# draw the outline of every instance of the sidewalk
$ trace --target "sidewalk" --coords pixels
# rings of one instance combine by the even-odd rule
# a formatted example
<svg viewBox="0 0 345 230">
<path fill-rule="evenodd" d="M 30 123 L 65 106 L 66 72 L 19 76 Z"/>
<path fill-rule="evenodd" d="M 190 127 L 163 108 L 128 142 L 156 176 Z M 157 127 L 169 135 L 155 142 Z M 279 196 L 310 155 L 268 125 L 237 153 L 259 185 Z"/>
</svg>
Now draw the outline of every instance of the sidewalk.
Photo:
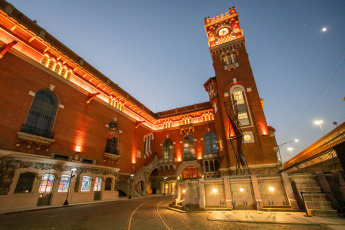
<svg viewBox="0 0 345 230">
<path fill-rule="evenodd" d="M 317 216 L 307 217 L 304 212 L 293 212 L 289 213 L 283 212 L 265 212 L 257 213 L 257 211 L 244 211 L 214 211 L 209 214 L 208 220 L 215 221 L 240 222 L 267 223 L 271 224 L 274 223 L 281 224 L 318 225 L 337 225 L 342 226 L 345 230 L 345 219 L 337 217 L 319 217 Z"/>
</svg>

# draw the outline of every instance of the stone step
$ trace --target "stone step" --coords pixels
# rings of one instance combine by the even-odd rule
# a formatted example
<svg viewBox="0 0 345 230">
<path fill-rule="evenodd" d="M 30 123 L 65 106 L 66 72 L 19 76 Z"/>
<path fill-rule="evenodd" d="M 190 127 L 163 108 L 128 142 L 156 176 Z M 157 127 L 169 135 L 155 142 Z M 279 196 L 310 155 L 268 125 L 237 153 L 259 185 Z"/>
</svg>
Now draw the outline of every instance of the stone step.
<svg viewBox="0 0 345 230">
<path fill-rule="evenodd" d="M 320 187 L 298 187 L 298 188 L 300 192 L 309 193 L 322 193 L 322 191 Z"/>
<path fill-rule="evenodd" d="M 306 205 L 307 205 L 308 209 L 325 210 L 333 210 L 332 205 L 331 207 L 331 202 L 327 201 L 305 201 Z"/>
<path fill-rule="evenodd" d="M 274 205 L 268 206 L 270 205 L 264 205 L 263 208 L 271 208 L 269 209 L 273 208 L 277 208 L 278 210 L 278 208 L 287 209 L 291 209 L 291 206 L 289 205 L 284 205 L 286 206 L 280 205 Z"/>
<path fill-rule="evenodd" d="M 320 210 L 312 209 L 310 210 L 312 215 L 315 216 L 321 216 L 334 217 L 338 216 L 337 213 L 337 211 L 335 210 Z"/>
<path fill-rule="evenodd" d="M 320 187 L 316 181 L 312 182 L 308 182 L 300 183 L 295 183 L 297 187 Z"/>
<path fill-rule="evenodd" d="M 325 194 L 321 193 L 312 193 L 308 194 L 303 194 L 303 197 L 305 201 L 327 201 L 326 196 Z"/>
<path fill-rule="evenodd" d="M 269 212 L 267 211 L 276 212 L 298 212 L 302 211 L 298 209 L 284 208 L 263 208 L 262 211 L 266 211 Z"/>
</svg>

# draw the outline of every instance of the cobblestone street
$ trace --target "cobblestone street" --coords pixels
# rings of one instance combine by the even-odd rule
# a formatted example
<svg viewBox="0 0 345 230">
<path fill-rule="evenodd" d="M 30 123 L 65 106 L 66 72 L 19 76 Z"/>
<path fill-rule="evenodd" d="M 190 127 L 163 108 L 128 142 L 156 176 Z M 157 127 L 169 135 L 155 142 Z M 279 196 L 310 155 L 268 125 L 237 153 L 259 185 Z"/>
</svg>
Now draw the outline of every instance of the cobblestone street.
<svg viewBox="0 0 345 230">
<path fill-rule="evenodd" d="M 304 218 L 302 213 L 294 214 L 288 218 L 296 219 L 295 223 L 269 223 L 274 220 L 268 220 L 267 223 L 255 223 L 256 213 L 244 213 L 238 212 L 232 214 L 221 212 L 204 212 L 180 213 L 165 209 L 172 200 L 170 196 L 157 196 L 145 198 L 129 200 L 125 199 L 113 202 L 65 207 L 8 214 L 4 214 L 0 216 L 1 230 L 10 229 L 65 229 L 131 229 L 135 230 L 144 229 L 226 229 L 284 229 L 342 229 L 344 220 L 339 218 L 334 218 L 335 222 L 328 222 L 328 224 L 319 224 L 322 219 L 313 217 L 308 219 L 309 223 L 305 224 L 300 220 Z M 255 222 L 243 221 L 243 218 L 248 218 Z M 237 219 L 228 219 L 232 215 L 236 215 Z M 263 217 L 272 215 L 270 214 L 262 214 Z M 312 223 L 314 219 L 317 223 Z"/>
</svg>

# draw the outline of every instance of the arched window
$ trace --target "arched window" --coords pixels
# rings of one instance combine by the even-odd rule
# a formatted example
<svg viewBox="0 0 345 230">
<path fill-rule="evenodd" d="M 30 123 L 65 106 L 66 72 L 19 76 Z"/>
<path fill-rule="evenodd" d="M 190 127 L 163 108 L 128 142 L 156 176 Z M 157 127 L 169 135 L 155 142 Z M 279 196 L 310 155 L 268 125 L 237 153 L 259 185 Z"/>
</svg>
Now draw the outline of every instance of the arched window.
<svg viewBox="0 0 345 230">
<path fill-rule="evenodd" d="M 175 158 L 174 157 L 173 141 L 170 139 L 166 139 L 163 143 L 163 159 Z"/>
<path fill-rule="evenodd" d="M 45 55 L 44 55 L 41 61 L 41 64 L 45 66 L 47 65 L 48 61 L 48 57 Z"/>
<path fill-rule="evenodd" d="M 32 104 L 26 121 L 23 126 L 22 131 L 28 133 L 49 138 L 51 138 L 52 134 L 52 130 L 57 110 L 59 104 L 57 96 L 49 90 L 41 90 L 36 93 Z"/>
<path fill-rule="evenodd" d="M 60 63 L 59 65 L 58 63 L 55 67 L 54 72 L 57 72 L 55 73 L 59 74 L 61 67 Z"/>
<path fill-rule="evenodd" d="M 214 170 L 214 166 L 213 161 L 210 161 L 210 171 L 213 172 Z"/>
<path fill-rule="evenodd" d="M 118 149 L 119 135 L 119 128 L 116 122 L 115 121 L 111 121 L 108 126 L 108 133 L 106 146 L 105 151 L 107 153 L 119 155 Z"/>
<path fill-rule="evenodd" d="M 216 135 L 212 132 L 209 132 L 205 134 L 204 139 L 204 148 L 205 154 L 219 153 L 218 152 L 218 147 Z"/>
<path fill-rule="evenodd" d="M 60 73 L 62 77 L 65 77 L 66 72 L 66 68 L 62 68 L 61 71 L 61 73 Z"/>
<path fill-rule="evenodd" d="M 237 87 L 232 90 L 233 99 L 236 103 L 236 108 L 238 112 L 238 118 L 241 125 L 249 125 L 249 119 L 247 109 L 246 102 L 243 90 L 239 87 Z"/>
<path fill-rule="evenodd" d="M 48 66 L 47 67 L 52 70 L 54 66 L 55 63 L 54 60 L 50 60 Z"/>
<path fill-rule="evenodd" d="M 194 139 L 193 137 L 188 135 L 183 140 L 183 160 L 187 161 L 190 160 L 195 160 L 196 158 L 195 150 Z"/>
<path fill-rule="evenodd" d="M 206 172 L 209 172 L 209 166 L 208 161 L 205 161 L 205 164 Z"/>
<path fill-rule="evenodd" d="M 21 173 L 18 180 L 14 193 L 31 193 L 36 176 L 36 174 L 29 172 L 24 172 L 26 173 Z"/>
</svg>

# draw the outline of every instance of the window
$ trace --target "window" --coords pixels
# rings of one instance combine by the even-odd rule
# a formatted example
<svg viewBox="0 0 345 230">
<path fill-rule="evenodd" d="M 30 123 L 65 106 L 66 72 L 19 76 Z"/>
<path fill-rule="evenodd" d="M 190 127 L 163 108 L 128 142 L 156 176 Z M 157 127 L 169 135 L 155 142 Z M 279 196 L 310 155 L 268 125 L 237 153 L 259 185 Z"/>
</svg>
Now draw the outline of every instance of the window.
<svg viewBox="0 0 345 230">
<path fill-rule="evenodd" d="M 112 178 L 108 178 L 110 177 L 106 178 L 105 183 L 105 191 L 110 191 L 111 189 L 112 182 Z"/>
<path fill-rule="evenodd" d="M 70 175 L 62 175 L 61 178 L 60 183 L 58 188 L 58 192 L 67 192 L 68 190 L 69 185 L 70 181 Z"/>
<path fill-rule="evenodd" d="M 43 56 L 42 61 L 41 59 L 41 64 L 45 66 L 47 65 L 48 61 L 48 57 L 47 56 Z"/>
<path fill-rule="evenodd" d="M 194 138 L 193 137 L 188 135 L 183 140 L 183 160 L 195 160 L 196 158 L 194 142 Z"/>
<path fill-rule="evenodd" d="M 111 121 L 108 125 L 108 133 L 106 145 L 105 152 L 107 153 L 119 155 L 118 149 L 119 135 L 119 128 L 116 122 L 115 121 Z"/>
<path fill-rule="evenodd" d="M 248 113 L 247 110 L 244 95 L 244 93 L 241 88 L 237 87 L 235 88 L 234 88 L 232 92 L 234 101 L 236 102 L 236 109 L 238 113 L 238 118 L 241 125 L 249 125 Z"/>
<path fill-rule="evenodd" d="M 152 152 L 151 147 L 151 143 L 153 139 L 154 141 L 154 137 L 153 133 L 149 133 L 151 134 L 148 134 L 143 137 L 144 145 L 144 154 L 145 156 L 149 156 Z"/>
<path fill-rule="evenodd" d="M 53 186 L 55 177 L 53 174 L 44 174 L 42 178 L 38 193 L 51 193 L 52 191 Z"/>
<path fill-rule="evenodd" d="M 62 155 L 58 154 L 54 154 L 54 159 L 66 161 L 69 161 L 69 156 Z"/>
<path fill-rule="evenodd" d="M 166 139 L 163 143 L 163 159 L 165 159 L 174 158 L 174 154 L 173 143 L 171 139 Z"/>
<path fill-rule="evenodd" d="M 55 64 L 53 60 L 50 60 L 48 66 L 49 69 L 53 69 L 54 65 Z"/>
<path fill-rule="evenodd" d="M 66 77 L 68 79 L 70 79 L 71 75 L 71 71 L 68 71 Z"/>
<path fill-rule="evenodd" d="M 216 135 L 212 132 L 209 132 L 205 134 L 204 139 L 204 148 L 205 154 L 219 153 L 218 152 L 218 147 Z"/>
<path fill-rule="evenodd" d="M 14 193 L 30 193 L 32 190 L 34 181 L 36 177 L 36 174 L 28 172 L 24 172 L 26 173 L 21 173 L 18 180 Z"/>
<path fill-rule="evenodd" d="M 59 74 L 61 68 L 60 64 L 57 64 L 55 67 L 54 72 L 57 72 L 55 73 Z"/>
<path fill-rule="evenodd" d="M 94 182 L 94 186 L 93 191 L 101 191 L 102 178 L 100 177 L 96 177 Z"/>
<path fill-rule="evenodd" d="M 90 191 L 91 179 L 93 179 L 89 176 L 84 176 L 83 179 L 82 184 L 81 191 Z"/>
<path fill-rule="evenodd" d="M 51 138 L 52 134 L 52 130 L 57 110 L 59 104 L 57 96 L 49 90 L 41 90 L 36 93 L 32 104 L 26 121 L 22 128 L 22 132 L 24 132 L 44 137 Z"/>
<path fill-rule="evenodd" d="M 65 77 L 66 71 L 65 67 L 64 69 L 63 67 L 61 70 L 61 73 L 60 73 L 62 77 Z"/>
</svg>

